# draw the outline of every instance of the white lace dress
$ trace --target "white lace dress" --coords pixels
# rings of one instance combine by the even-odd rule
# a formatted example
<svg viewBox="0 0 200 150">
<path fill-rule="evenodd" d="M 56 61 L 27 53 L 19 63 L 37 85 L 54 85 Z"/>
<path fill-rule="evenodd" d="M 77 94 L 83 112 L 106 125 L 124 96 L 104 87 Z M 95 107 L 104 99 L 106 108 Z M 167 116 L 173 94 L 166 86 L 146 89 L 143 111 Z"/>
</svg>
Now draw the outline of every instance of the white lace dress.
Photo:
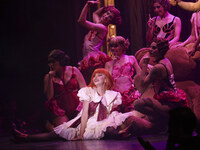
<svg viewBox="0 0 200 150">
<path fill-rule="evenodd" d="M 116 128 L 122 124 L 128 117 L 134 115 L 133 112 L 123 113 L 122 113 L 115 111 L 111 112 L 113 105 L 120 105 L 122 102 L 121 96 L 119 92 L 116 92 L 111 90 L 107 90 L 104 95 L 105 96 L 99 96 L 96 90 L 96 88 L 86 87 L 79 90 L 78 95 L 80 101 L 87 101 L 91 102 L 98 103 L 103 100 L 104 100 L 103 104 L 106 105 L 108 116 L 105 120 L 97 121 L 99 106 L 97 106 L 96 110 L 93 116 L 92 116 L 88 119 L 86 128 L 83 136 L 85 140 L 86 139 L 99 139 L 103 137 L 107 127 L 112 127 Z M 75 128 L 70 127 L 75 121 L 81 117 L 82 111 L 75 118 L 54 128 L 55 133 L 57 134 L 61 137 L 67 139 L 65 140 L 70 140 L 80 134 L 80 124 Z"/>
</svg>

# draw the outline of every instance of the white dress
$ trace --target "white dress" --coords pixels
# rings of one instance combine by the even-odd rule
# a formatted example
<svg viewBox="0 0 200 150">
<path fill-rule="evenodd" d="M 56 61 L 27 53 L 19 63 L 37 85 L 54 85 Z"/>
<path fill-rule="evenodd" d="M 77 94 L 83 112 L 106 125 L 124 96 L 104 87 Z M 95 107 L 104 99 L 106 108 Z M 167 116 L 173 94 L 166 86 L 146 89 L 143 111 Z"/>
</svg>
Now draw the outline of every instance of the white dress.
<svg viewBox="0 0 200 150">
<path fill-rule="evenodd" d="M 107 109 L 108 114 L 109 114 L 107 118 L 103 120 L 99 121 L 97 121 L 99 106 L 97 106 L 95 113 L 95 114 L 88 119 L 85 131 L 83 137 L 85 139 L 99 139 L 103 137 L 107 127 L 112 127 L 116 128 L 122 124 L 129 116 L 134 116 L 133 112 L 123 113 L 123 114 L 119 112 L 115 111 L 111 112 L 113 105 L 120 105 L 122 102 L 121 96 L 119 92 L 116 92 L 111 90 L 107 90 L 104 95 L 105 96 L 99 96 L 96 90 L 96 88 L 86 87 L 79 90 L 78 95 L 80 101 L 87 101 L 91 102 L 98 103 L 102 100 L 105 100 L 102 102 Z M 70 140 L 74 138 L 78 135 L 80 134 L 80 124 L 75 128 L 73 128 L 69 127 L 78 119 L 79 119 L 82 113 L 82 110 L 75 118 L 54 128 L 55 133 L 57 134 L 61 137 L 67 139 L 65 140 Z"/>
</svg>

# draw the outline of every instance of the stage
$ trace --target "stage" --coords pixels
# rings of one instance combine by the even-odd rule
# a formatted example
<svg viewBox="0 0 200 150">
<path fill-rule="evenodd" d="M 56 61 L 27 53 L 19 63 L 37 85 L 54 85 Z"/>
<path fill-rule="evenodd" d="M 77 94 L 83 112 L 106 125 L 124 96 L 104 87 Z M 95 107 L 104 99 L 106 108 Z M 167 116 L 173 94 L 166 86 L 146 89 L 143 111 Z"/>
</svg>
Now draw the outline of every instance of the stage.
<svg viewBox="0 0 200 150">
<path fill-rule="evenodd" d="M 13 137 L 12 136 L 8 134 L 0 137 L 0 143 L 1 150 L 143 150 L 143 148 L 138 141 L 136 137 L 133 137 L 127 140 L 96 140 L 76 141 L 69 141 L 61 140 L 44 142 L 37 142 L 19 143 L 15 143 L 12 141 Z M 156 149 L 157 150 L 161 150 L 165 149 L 167 137 L 167 135 L 150 135 L 148 136 L 144 136 L 144 139 L 150 141 L 152 144 Z"/>
</svg>

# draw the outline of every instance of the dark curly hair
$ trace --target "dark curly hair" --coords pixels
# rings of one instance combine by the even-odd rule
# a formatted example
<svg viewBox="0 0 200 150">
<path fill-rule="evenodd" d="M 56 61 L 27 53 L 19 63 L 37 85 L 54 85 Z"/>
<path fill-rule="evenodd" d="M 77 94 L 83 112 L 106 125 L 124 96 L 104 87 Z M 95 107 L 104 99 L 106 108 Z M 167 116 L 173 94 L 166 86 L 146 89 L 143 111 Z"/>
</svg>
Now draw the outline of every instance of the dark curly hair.
<svg viewBox="0 0 200 150">
<path fill-rule="evenodd" d="M 113 6 L 106 6 L 108 7 L 104 7 L 103 13 L 107 12 L 108 11 L 112 12 L 114 14 L 114 18 L 112 19 L 111 24 L 118 25 L 120 25 L 122 20 L 121 18 L 120 11 L 116 8 Z"/>
<path fill-rule="evenodd" d="M 53 62 L 58 61 L 59 62 L 61 66 L 65 66 L 69 65 L 69 56 L 65 54 L 62 50 L 56 49 L 54 49 L 48 56 L 48 63 L 55 63 Z"/>
<path fill-rule="evenodd" d="M 155 3 L 159 3 L 164 9 L 165 11 L 169 11 L 171 7 L 169 0 L 153 0 L 152 5 L 152 9 L 153 7 L 154 2 Z"/>
<path fill-rule="evenodd" d="M 167 39 L 163 38 L 155 38 L 155 40 L 154 38 L 152 42 L 155 42 L 157 45 L 157 47 L 162 56 L 164 57 L 164 56 L 169 49 L 169 43 Z"/>
</svg>

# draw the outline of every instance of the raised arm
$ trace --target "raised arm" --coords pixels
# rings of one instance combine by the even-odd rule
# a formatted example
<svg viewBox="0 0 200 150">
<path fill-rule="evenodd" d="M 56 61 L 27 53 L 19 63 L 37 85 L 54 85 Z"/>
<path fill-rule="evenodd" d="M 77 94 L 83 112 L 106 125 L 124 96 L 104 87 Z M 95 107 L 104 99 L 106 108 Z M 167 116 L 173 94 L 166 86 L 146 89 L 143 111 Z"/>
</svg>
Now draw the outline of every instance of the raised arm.
<svg viewBox="0 0 200 150">
<path fill-rule="evenodd" d="M 84 78 L 83 77 L 83 76 L 79 70 L 75 67 L 73 67 L 74 71 L 74 72 L 76 75 L 76 80 L 78 81 L 79 87 L 80 88 L 82 88 L 86 86 L 86 83 Z"/>
<path fill-rule="evenodd" d="M 170 42 L 169 40 L 169 44 L 171 44 L 179 41 L 180 37 L 181 29 L 181 21 L 179 17 L 176 17 L 175 20 L 175 30 L 174 37 Z"/>
<path fill-rule="evenodd" d="M 102 7 L 98 9 L 94 12 L 93 13 L 93 22 L 95 23 L 99 23 L 101 15 L 102 15 L 104 7 Z"/>
<path fill-rule="evenodd" d="M 186 10 L 191 11 L 199 11 L 200 9 L 200 1 L 194 2 L 196 3 L 192 2 L 186 2 L 179 0 L 170 0 L 170 2 L 173 6 L 177 5 Z"/>
<path fill-rule="evenodd" d="M 87 1 L 87 2 L 82 10 L 81 14 L 78 20 L 78 23 L 81 24 L 81 25 L 89 30 L 93 30 L 98 32 L 102 32 L 106 30 L 105 26 L 102 24 L 94 23 L 90 21 L 89 21 L 86 19 L 87 17 L 88 10 L 90 6 L 94 4 L 98 4 L 100 2 L 94 1 Z"/>
<path fill-rule="evenodd" d="M 155 18 L 151 18 L 151 16 L 149 13 L 149 19 L 147 23 L 148 27 L 146 35 L 146 39 L 147 43 L 151 43 L 153 36 L 153 29 L 155 22 Z"/>
</svg>

